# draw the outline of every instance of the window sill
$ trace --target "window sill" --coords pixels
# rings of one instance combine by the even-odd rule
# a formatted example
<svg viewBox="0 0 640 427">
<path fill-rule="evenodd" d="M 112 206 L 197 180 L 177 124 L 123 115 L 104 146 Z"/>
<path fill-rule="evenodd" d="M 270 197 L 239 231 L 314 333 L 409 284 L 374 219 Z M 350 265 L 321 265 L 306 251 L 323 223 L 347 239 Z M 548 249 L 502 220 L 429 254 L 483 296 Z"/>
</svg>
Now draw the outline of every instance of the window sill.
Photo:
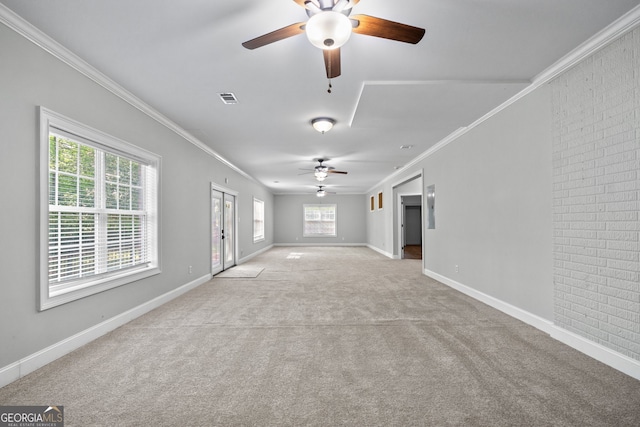
<svg viewBox="0 0 640 427">
<path fill-rule="evenodd" d="M 72 285 L 64 289 L 59 289 L 50 294 L 48 280 L 43 283 L 40 290 L 39 311 L 42 311 L 99 293 L 161 273 L 160 267 L 154 266 L 150 266 L 141 269 L 137 269 L 90 281 L 80 283 L 76 286 Z"/>
</svg>

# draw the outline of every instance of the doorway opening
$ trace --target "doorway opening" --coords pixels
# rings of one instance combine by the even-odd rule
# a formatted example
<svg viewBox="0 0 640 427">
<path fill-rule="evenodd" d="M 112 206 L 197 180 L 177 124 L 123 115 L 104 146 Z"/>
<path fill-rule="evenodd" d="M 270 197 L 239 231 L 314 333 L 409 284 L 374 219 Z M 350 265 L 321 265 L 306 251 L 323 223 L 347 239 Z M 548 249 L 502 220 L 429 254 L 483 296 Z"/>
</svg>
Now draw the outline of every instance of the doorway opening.
<svg viewBox="0 0 640 427">
<path fill-rule="evenodd" d="M 393 198 L 393 250 L 394 258 L 399 259 L 423 259 L 423 242 L 424 234 L 423 227 L 422 207 L 423 191 L 422 170 L 416 172 L 413 176 L 409 176 L 392 186 Z"/>
<path fill-rule="evenodd" d="M 401 253 L 403 259 L 422 259 L 422 195 L 413 195 L 411 196 L 401 196 L 402 217 L 401 222 L 402 244 Z"/>
</svg>

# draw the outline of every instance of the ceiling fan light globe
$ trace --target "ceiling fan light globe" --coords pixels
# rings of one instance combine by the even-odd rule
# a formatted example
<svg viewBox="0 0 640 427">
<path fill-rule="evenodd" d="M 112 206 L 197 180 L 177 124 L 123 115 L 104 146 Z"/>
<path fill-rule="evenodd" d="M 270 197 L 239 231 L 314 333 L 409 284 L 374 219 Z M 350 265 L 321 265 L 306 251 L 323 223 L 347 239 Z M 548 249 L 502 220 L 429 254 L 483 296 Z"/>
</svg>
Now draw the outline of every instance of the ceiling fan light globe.
<svg viewBox="0 0 640 427">
<path fill-rule="evenodd" d="M 326 194 L 327 193 L 323 190 L 318 190 L 317 193 L 317 197 L 324 197 Z"/>
<path fill-rule="evenodd" d="M 347 16 L 341 13 L 329 10 L 325 10 L 312 16 L 307 22 L 305 32 L 310 42 L 315 46 L 321 49 L 330 50 L 339 48 L 347 42 L 352 32 L 352 26 L 351 22 Z"/>
</svg>

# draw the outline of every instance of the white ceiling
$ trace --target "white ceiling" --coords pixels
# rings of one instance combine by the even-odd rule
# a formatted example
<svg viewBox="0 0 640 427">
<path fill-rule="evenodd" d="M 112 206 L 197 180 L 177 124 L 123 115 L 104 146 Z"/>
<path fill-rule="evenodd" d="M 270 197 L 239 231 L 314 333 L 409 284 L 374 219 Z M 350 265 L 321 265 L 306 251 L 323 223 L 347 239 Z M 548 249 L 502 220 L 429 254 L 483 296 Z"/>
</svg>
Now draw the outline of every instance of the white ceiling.
<svg viewBox="0 0 640 427">
<path fill-rule="evenodd" d="M 367 14 L 427 29 L 422 42 L 413 45 L 355 34 L 342 49 L 342 75 L 332 81 L 333 89 L 330 95 L 321 52 L 300 35 L 253 50 L 242 48 L 241 43 L 276 29 L 308 19 L 304 9 L 291 0 L 0 0 L 8 7 L 196 137 L 234 165 L 272 189 L 273 193 L 313 193 L 316 182 L 311 174 L 300 175 L 300 168 L 313 168 L 315 158 L 329 158 L 328 165 L 350 173 L 346 175 L 332 175 L 323 183 L 336 193 L 363 193 L 460 127 L 467 126 L 527 86 L 534 77 L 638 4 L 640 0 L 363 0 L 353 8 L 353 14 Z M 323 135 L 311 129 L 310 120 L 321 115 L 336 119 L 335 129 Z M 240 102 L 236 105 L 224 105 L 217 94 L 232 91 Z M 412 145 L 412 149 L 400 149 L 400 145 Z"/>
</svg>

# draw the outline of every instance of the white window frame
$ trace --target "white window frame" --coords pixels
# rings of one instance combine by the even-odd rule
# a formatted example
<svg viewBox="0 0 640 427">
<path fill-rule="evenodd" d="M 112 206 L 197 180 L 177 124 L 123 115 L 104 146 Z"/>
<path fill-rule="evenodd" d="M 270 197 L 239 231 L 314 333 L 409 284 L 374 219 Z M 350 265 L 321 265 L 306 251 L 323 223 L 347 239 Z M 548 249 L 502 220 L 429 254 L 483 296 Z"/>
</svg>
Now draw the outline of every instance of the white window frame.
<svg viewBox="0 0 640 427">
<path fill-rule="evenodd" d="M 260 242 L 265 240 L 265 222 L 264 201 L 261 200 L 254 197 L 253 200 L 253 242 L 255 243 Z"/>
<path fill-rule="evenodd" d="M 39 258 L 38 309 L 41 311 L 161 273 L 159 251 L 160 244 L 159 227 L 159 202 L 161 157 L 114 137 L 40 106 L 39 111 L 40 132 L 39 218 Z M 49 215 L 50 211 L 49 198 L 49 137 L 51 132 L 62 135 L 82 145 L 132 160 L 144 166 L 144 202 L 146 243 L 145 247 L 147 255 L 146 262 L 132 267 L 125 267 L 111 271 L 50 284 L 49 275 Z M 101 212 L 90 212 L 99 217 L 96 223 L 102 223 L 101 215 L 114 212 L 99 206 L 90 209 Z M 70 212 L 82 212 L 86 208 L 69 207 Z M 100 252 L 102 243 L 95 244 L 96 253 Z M 96 185 L 96 193 L 101 190 Z"/>
<path fill-rule="evenodd" d="M 303 237 L 337 237 L 337 230 L 338 226 L 337 221 L 337 204 L 303 204 Z M 312 220 L 323 222 L 321 221 L 332 222 L 333 224 L 333 233 L 315 233 L 308 231 L 307 221 L 314 221 Z M 333 208 L 333 218 L 329 220 L 322 216 L 322 212 L 318 208 Z"/>
</svg>

